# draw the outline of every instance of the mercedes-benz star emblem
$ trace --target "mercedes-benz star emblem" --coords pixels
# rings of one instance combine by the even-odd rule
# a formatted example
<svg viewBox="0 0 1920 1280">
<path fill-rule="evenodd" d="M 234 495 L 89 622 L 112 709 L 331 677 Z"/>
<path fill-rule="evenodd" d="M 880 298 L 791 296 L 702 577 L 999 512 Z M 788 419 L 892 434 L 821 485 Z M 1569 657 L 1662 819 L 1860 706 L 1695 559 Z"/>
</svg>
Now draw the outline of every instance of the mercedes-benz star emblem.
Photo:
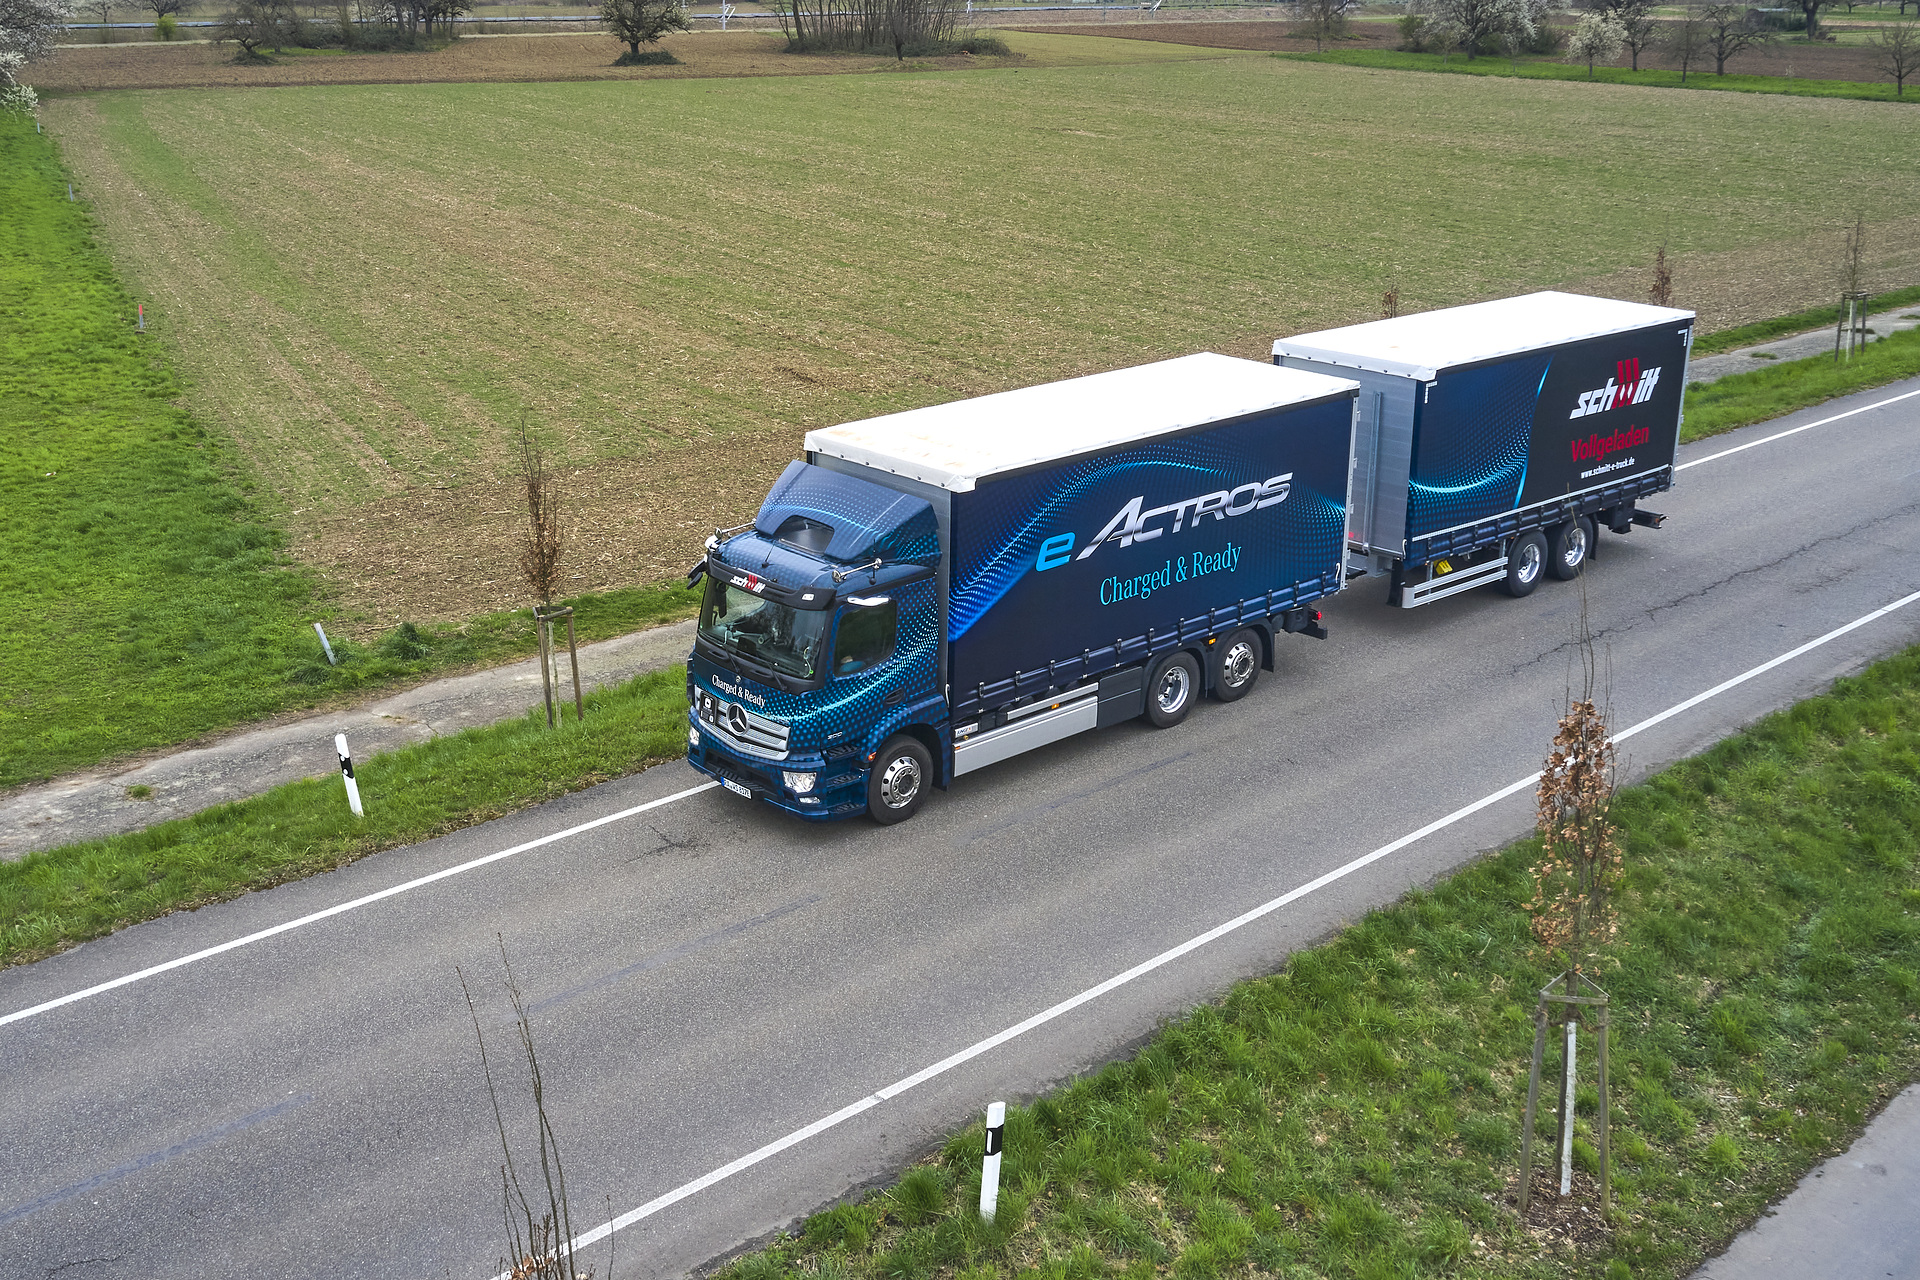
<svg viewBox="0 0 1920 1280">
<path fill-rule="evenodd" d="M 727 710 L 727 717 L 729 725 L 737 736 L 745 737 L 748 729 L 748 719 L 743 707 L 737 704 L 731 704 Z"/>
</svg>

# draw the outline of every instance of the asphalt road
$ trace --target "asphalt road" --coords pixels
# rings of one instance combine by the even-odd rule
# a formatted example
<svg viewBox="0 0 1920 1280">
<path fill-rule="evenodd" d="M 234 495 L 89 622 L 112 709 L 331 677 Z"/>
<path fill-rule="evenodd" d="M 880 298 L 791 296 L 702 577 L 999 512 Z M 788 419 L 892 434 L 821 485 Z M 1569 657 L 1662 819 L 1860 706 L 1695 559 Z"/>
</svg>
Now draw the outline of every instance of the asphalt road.
<svg viewBox="0 0 1920 1280">
<path fill-rule="evenodd" d="M 1162 733 L 1131 725 L 1081 737 L 966 778 L 903 828 L 809 827 L 711 790 L 0 1027 L 0 1271 L 9 1276 L 490 1276 L 500 1255 L 497 1140 L 456 966 L 470 976 L 515 1134 L 530 1137 L 523 1073 L 513 1067 L 496 937 L 505 945 L 532 1005 L 551 1117 L 563 1144 L 577 1228 L 634 1209 L 1537 770 L 1571 681 L 1580 587 L 1550 582 L 1524 602 L 1482 591 L 1407 613 L 1383 607 L 1384 586 L 1362 580 L 1328 609 L 1331 641 L 1291 640 L 1251 696 Z M 1589 614 L 1606 655 L 1615 725 L 1630 725 L 1920 589 L 1920 394 L 1690 468 L 1653 506 L 1670 514 L 1667 529 L 1606 537 L 1586 581 Z M 1486 807 L 1283 908 L 652 1214 L 616 1235 L 618 1276 L 685 1272 L 892 1171 L 996 1097 L 1019 1098 L 1122 1053 L 1164 1019 L 1529 827 L 1525 792 Z M 688 788 L 697 777 L 673 764 L 487 825 L 225 905 L 168 917 L 0 977 L 0 1017 Z M 1622 750 L 1635 774 L 1698 748 L 1920 636 L 1920 603 L 1878 619 L 1637 735 Z M 1915 381 L 1686 448 L 1684 462 L 1913 390 Z"/>
</svg>

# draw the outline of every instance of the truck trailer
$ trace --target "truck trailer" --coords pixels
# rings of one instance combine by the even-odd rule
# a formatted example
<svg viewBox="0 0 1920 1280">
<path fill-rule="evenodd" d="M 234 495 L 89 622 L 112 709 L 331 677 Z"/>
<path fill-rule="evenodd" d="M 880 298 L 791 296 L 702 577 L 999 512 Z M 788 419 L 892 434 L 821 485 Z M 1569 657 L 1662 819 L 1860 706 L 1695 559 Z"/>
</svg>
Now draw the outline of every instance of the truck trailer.
<svg viewBox="0 0 1920 1280">
<path fill-rule="evenodd" d="M 1411 608 L 1487 584 L 1524 597 L 1546 573 L 1568 580 L 1580 574 L 1602 527 L 1623 535 L 1636 525 L 1658 528 L 1664 517 L 1636 502 L 1671 487 L 1694 312 L 1551 291 L 1294 336 L 1273 343 L 1274 364 L 1354 380 L 1360 386 L 1356 468 L 1347 531 L 1350 574 L 1386 577 L 1390 605 Z"/>
<path fill-rule="evenodd" d="M 688 673 L 690 764 L 735 792 L 816 821 L 867 813 L 884 824 L 911 817 L 932 786 L 1071 735 L 1141 716 L 1159 728 L 1179 723 L 1203 693 L 1230 702 L 1247 693 L 1285 635 L 1326 636 L 1316 602 L 1343 587 L 1359 386 L 1355 380 L 1208 353 L 813 430 L 750 524 L 714 533 L 688 582 L 706 581 Z"/>
</svg>

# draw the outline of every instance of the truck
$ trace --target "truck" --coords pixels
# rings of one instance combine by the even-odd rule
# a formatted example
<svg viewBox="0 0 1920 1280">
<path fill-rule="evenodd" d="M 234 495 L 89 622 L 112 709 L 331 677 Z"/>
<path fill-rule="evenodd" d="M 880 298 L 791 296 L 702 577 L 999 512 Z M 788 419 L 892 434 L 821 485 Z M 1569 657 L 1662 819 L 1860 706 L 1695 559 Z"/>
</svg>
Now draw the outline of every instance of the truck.
<svg viewBox="0 0 1920 1280">
<path fill-rule="evenodd" d="M 730 790 L 815 821 L 868 814 L 884 825 L 911 817 L 931 789 L 1024 752 L 1136 717 L 1162 729 L 1180 723 L 1198 698 L 1241 699 L 1288 636 L 1328 637 L 1319 605 L 1357 578 L 1386 577 L 1390 605 L 1410 608 L 1488 584 L 1523 597 L 1545 576 L 1579 575 L 1603 526 L 1616 534 L 1663 523 L 1638 500 L 1671 487 L 1693 313 L 1547 291 L 1279 340 L 1268 364 L 1207 353 L 813 430 L 750 524 L 715 532 L 688 583 L 706 580 L 688 672 L 688 762 Z"/>
<path fill-rule="evenodd" d="M 1360 385 L 1355 477 L 1348 521 L 1349 575 L 1385 577 L 1389 605 L 1408 609 L 1490 584 L 1515 597 L 1528 595 L 1545 575 L 1574 579 L 1594 554 L 1600 528 L 1624 535 L 1636 526 L 1658 528 L 1665 517 L 1636 503 L 1671 486 L 1695 313 L 1664 307 L 1548 291 L 1283 338 L 1272 345 L 1275 365 L 1350 379 Z"/>
<path fill-rule="evenodd" d="M 748 525 L 714 532 L 688 583 L 705 582 L 688 669 L 688 763 L 732 791 L 814 821 L 868 814 L 883 825 L 910 818 L 932 788 L 1023 752 L 1138 716 L 1162 729 L 1179 723 L 1204 694 L 1229 702 L 1247 694 L 1285 636 L 1326 637 L 1317 603 L 1343 586 L 1359 385 L 1353 380 L 1206 352 L 1125 369 L 813 430 Z"/>
</svg>

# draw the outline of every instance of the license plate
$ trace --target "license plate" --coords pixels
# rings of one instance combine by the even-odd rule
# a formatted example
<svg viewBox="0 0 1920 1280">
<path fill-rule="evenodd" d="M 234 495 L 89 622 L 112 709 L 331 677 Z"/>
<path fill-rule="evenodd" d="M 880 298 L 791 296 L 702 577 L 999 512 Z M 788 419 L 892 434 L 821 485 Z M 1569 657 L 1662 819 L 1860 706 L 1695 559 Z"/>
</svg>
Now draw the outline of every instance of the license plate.
<svg viewBox="0 0 1920 1280">
<path fill-rule="evenodd" d="M 751 799 L 753 794 L 750 788 L 731 779 L 722 778 L 721 782 L 725 788 L 742 796 Z"/>
</svg>

